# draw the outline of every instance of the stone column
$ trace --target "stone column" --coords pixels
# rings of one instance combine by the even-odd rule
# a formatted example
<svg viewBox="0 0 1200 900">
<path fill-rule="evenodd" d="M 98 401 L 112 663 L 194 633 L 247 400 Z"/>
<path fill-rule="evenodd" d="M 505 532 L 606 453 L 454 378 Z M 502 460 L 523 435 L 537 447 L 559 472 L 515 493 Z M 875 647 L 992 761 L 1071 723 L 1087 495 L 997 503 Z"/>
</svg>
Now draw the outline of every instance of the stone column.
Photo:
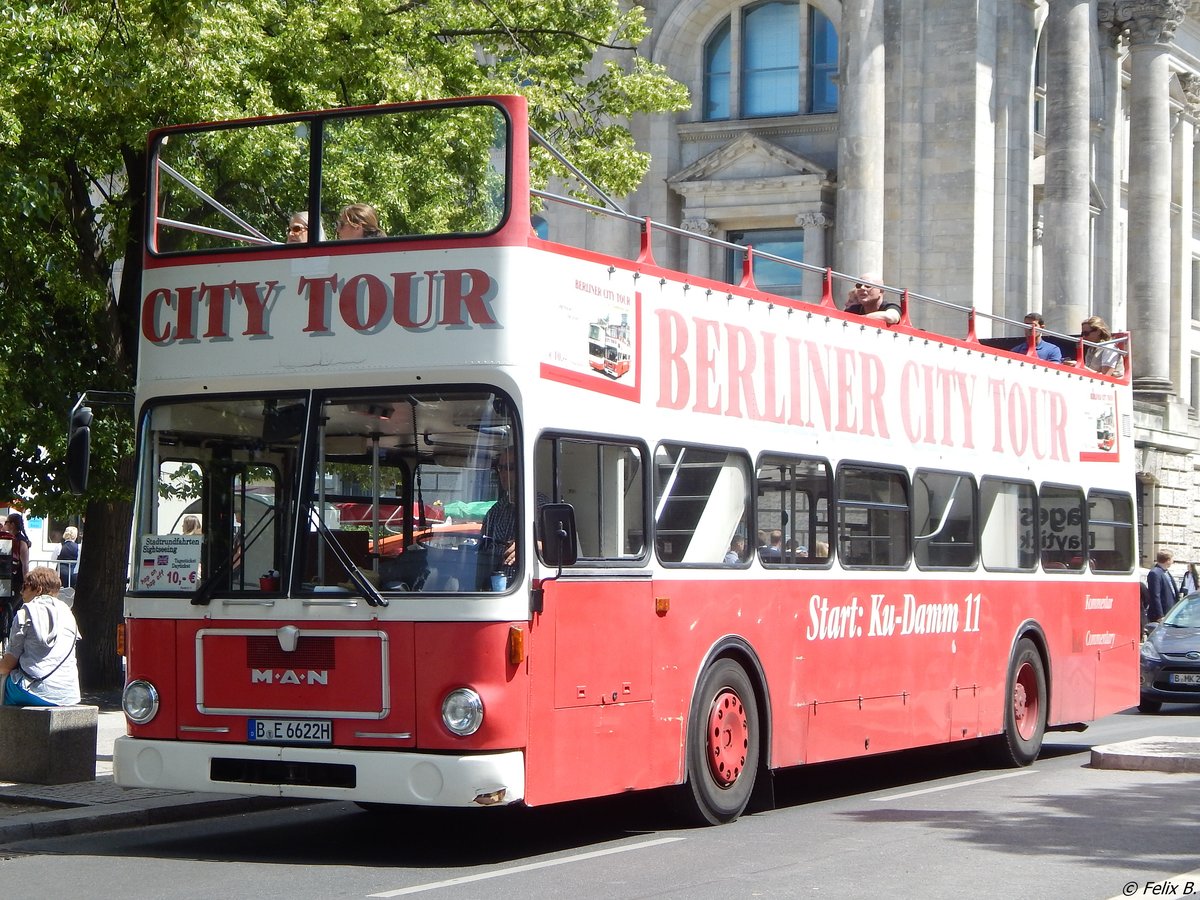
<svg viewBox="0 0 1200 900">
<path fill-rule="evenodd" d="M 836 262 L 838 269 L 850 275 L 883 272 L 885 148 L 884 0 L 844 0 L 842 8 L 841 69 L 838 128 L 838 239 Z"/>
<path fill-rule="evenodd" d="M 1171 269 L 1170 221 L 1171 161 L 1169 93 L 1169 43 L 1185 12 L 1184 0 L 1116 0 L 1115 19 L 1128 28 L 1131 67 L 1128 214 L 1128 316 L 1133 338 L 1135 390 L 1146 394 L 1167 395 L 1174 393 L 1170 372 L 1170 332 L 1173 318 L 1170 297 Z"/>
<path fill-rule="evenodd" d="M 1124 281 L 1124 268 L 1120 263 L 1120 211 L 1122 207 L 1122 170 L 1120 153 L 1124 122 L 1122 99 L 1121 41 L 1123 32 L 1113 21 L 1114 2 L 1102 0 L 1099 6 L 1099 45 L 1103 95 L 1101 106 L 1103 116 L 1097 134 L 1094 179 L 1103 202 L 1095 223 L 1096 243 L 1094 250 L 1092 313 L 1101 316 L 1116 330 L 1126 330 L 1126 318 L 1123 287 Z"/>
<path fill-rule="evenodd" d="M 1186 100 L 1176 122 L 1173 144 L 1174 178 L 1172 189 L 1174 217 L 1172 223 L 1172 254 L 1171 265 L 1174 278 L 1172 306 L 1180 326 L 1172 328 L 1172 371 L 1177 373 L 1173 381 L 1177 386 L 1176 393 L 1192 405 L 1196 400 L 1191 395 L 1191 347 L 1187 337 L 1191 331 L 1193 286 L 1192 271 L 1193 247 L 1193 223 L 1196 210 L 1195 196 L 1197 123 L 1200 118 L 1200 76 L 1181 72 L 1177 76 Z"/>
<path fill-rule="evenodd" d="M 1049 0 L 1045 39 L 1047 43 L 1045 182 L 1044 186 L 1043 215 L 1042 312 L 1050 329 L 1069 330 L 1089 313 L 1090 259 L 1090 154 L 1089 51 L 1091 19 L 1088 0 Z"/>
<path fill-rule="evenodd" d="M 1044 229 L 1044 220 L 1040 212 L 1035 212 L 1032 234 L 1032 247 L 1030 273 L 1030 296 L 1035 297 L 1042 296 L 1043 273 Z M 1007 306 L 1009 318 L 1022 319 L 1025 313 Z"/>
<path fill-rule="evenodd" d="M 796 215 L 795 223 L 804 229 L 804 262 L 812 265 L 824 267 L 828 266 L 826 246 L 826 231 L 834 225 L 833 217 L 821 212 L 807 212 Z M 812 302 L 820 301 L 823 284 L 823 275 L 805 270 L 803 274 L 802 299 Z"/>
<path fill-rule="evenodd" d="M 711 263 L 714 246 L 703 240 L 686 239 L 686 272 L 691 276 L 709 278 L 713 277 Z M 708 237 L 714 236 L 717 231 L 717 226 L 705 217 L 685 217 L 680 225 L 683 230 Z M 723 274 L 717 278 L 724 278 Z"/>
</svg>

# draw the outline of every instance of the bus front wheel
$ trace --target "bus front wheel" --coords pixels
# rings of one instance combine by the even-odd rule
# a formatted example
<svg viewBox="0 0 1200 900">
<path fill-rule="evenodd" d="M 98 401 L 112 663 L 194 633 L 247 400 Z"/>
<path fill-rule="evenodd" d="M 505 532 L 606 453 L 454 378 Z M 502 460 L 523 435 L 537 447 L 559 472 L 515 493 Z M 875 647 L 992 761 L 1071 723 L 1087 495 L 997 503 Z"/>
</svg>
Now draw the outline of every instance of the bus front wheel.
<svg viewBox="0 0 1200 900">
<path fill-rule="evenodd" d="M 1022 638 L 1017 644 L 1007 679 L 1003 734 L 999 737 L 997 748 L 999 760 L 1006 765 L 1026 766 L 1034 762 L 1040 752 L 1048 718 L 1048 701 L 1046 676 L 1043 660 L 1035 644 L 1027 638 Z"/>
<path fill-rule="evenodd" d="M 687 770 L 686 797 L 691 818 L 702 824 L 720 824 L 734 821 L 745 809 L 752 794 L 759 764 L 761 735 L 756 695 L 749 678 L 740 665 L 729 659 L 720 659 L 706 670 L 693 700 L 687 735 Z"/>
</svg>

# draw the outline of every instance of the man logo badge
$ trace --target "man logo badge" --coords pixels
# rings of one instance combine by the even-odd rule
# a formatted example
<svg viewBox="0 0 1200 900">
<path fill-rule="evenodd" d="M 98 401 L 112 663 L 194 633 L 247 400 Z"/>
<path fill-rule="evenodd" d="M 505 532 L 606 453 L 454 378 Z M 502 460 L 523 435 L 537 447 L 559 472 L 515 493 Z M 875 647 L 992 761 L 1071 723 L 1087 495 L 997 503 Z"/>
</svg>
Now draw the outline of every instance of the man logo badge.
<svg viewBox="0 0 1200 900">
<path fill-rule="evenodd" d="M 310 670 L 298 673 L 293 670 L 251 669 L 251 684 L 292 684 L 296 685 L 309 684 L 328 685 L 328 670 Z"/>
</svg>

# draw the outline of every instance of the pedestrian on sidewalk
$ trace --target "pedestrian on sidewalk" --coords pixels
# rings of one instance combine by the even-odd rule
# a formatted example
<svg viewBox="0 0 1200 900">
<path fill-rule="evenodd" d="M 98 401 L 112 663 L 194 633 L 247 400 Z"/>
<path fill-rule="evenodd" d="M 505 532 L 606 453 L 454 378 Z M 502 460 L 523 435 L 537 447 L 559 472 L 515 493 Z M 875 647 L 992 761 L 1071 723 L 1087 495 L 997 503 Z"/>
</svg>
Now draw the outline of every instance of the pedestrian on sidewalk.
<svg viewBox="0 0 1200 900">
<path fill-rule="evenodd" d="M 27 571 L 22 590 L 23 605 L 17 610 L 3 655 L 0 659 L 0 676 L 5 676 L 2 701 L 6 705 L 29 706 L 76 706 L 81 700 L 76 653 L 79 630 L 71 610 L 58 596 L 61 584 L 57 571 L 51 567 L 39 566 Z"/>
<path fill-rule="evenodd" d="M 1178 587 L 1169 571 L 1174 558 L 1172 552 L 1164 549 L 1157 552 L 1156 565 L 1147 573 L 1147 585 L 1149 589 L 1147 616 L 1149 621 L 1158 621 L 1175 603 L 1178 597 Z"/>
<path fill-rule="evenodd" d="M 23 516 L 14 510 L 6 518 L 0 536 L 11 540 L 10 594 L 0 605 L 0 640 L 6 639 L 10 630 L 12 620 L 21 602 L 21 587 L 29 562 L 29 554 L 31 543 L 25 529 Z"/>
<path fill-rule="evenodd" d="M 74 564 L 79 558 L 80 549 L 77 542 L 78 530 L 75 526 L 67 526 L 64 530 L 59 552 L 57 558 L 60 562 L 58 567 L 60 580 L 64 587 L 73 587 L 75 568 Z"/>
</svg>

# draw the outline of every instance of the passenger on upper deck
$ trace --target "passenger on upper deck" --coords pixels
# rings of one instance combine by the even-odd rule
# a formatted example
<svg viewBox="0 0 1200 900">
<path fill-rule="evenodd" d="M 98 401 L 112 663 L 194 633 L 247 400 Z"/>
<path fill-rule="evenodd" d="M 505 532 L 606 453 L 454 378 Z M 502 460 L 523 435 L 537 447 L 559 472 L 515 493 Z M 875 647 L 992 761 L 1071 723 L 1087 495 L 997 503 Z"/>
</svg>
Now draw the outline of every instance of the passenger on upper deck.
<svg viewBox="0 0 1200 900">
<path fill-rule="evenodd" d="M 1112 346 L 1087 346 L 1085 353 L 1084 365 L 1090 370 L 1120 378 L 1124 373 L 1124 366 L 1122 354 Z M 1081 336 L 1084 340 L 1099 344 L 1112 341 L 1112 333 L 1106 322 L 1098 316 L 1092 316 L 1081 323 Z"/>
<path fill-rule="evenodd" d="M 308 216 L 307 212 L 302 211 L 293 214 L 290 219 L 286 239 L 286 243 L 305 243 L 308 239 Z"/>
<path fill-rule="evenodd" d="M 376 210 L 368 204 L 362 203 L 356 203 L 344 207 L 340 213 L 337 224 L 337 236 L 339 240 L 350 240 L 364 238 L 373 238 L 386 236 L 380 227 Z"/>
<path fill-rule="evenodd" d="M 1036 353 L 1041 360 L 1062 363 L 1063 361 L 1061 350 L 1057 345 L 1043 340 L 1040 333 L 1037 334 Z M 1023 318 L 1028 332 L 1035 325 L 1039 330 L 1045 327 L 1044 319 L 1039 313 L 1030 312 Z M 1019 343 L 1013 346 L 1012 351 L 1021 354 L 1026 354 L 1028 350 L 1028 336 Z"/>
<path fill-rule="evenodd" d="M 843 311 L 872 319 L 889 326 L 899 323 L 901 316 L 901 309 L 898 303 L 885 299 L 883 290 L 870 284 L 882 281 L 879 275 L 872 273 L 861 275 L 861 279 L 850 292 Z"/>
</svg>

